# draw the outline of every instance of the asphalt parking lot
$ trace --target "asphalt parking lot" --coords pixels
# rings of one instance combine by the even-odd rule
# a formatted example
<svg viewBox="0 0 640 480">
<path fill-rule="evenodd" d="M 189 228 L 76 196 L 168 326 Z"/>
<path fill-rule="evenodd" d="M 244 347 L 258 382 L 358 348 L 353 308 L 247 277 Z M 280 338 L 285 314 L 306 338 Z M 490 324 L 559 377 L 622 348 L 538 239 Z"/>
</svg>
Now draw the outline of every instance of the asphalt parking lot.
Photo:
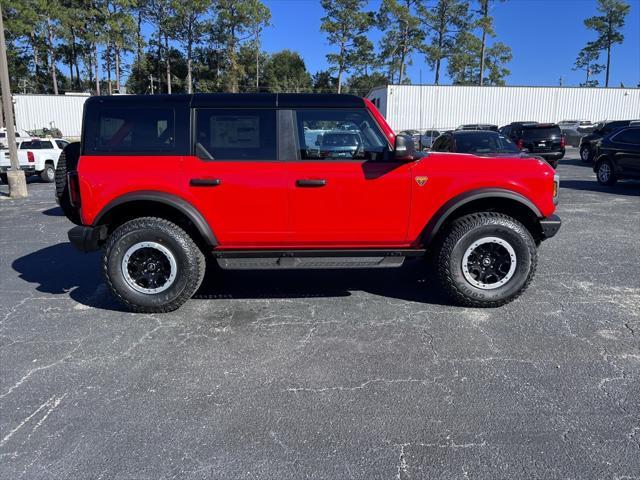
<svg viewBox="0 0 640 480">
<path fill-rule="evenodd" d="M 8 199 L 6 184 L 0 188 L 0 479 L 339 478 L 384 479 L 640 478 L 640 182 L 622 182 L 611 188 L 598 187 L 591 169 L 581 164 L 574 149 L 559 168 L 562 183 L 559 213 L 564 223 L 559 235 L 541 246 L 538 272 L 530 289 L 514 303 L 498 309 L 478 310 L 451 306 L 439 293 L 434 279 L 415 261 L 398 270 L 318 272 L 226 272 L 220 277 L 209 277 L 197 297 L 173 314 L 141 315 L 125 312 L 111 298 L 99 274 L 99 255 L 75 252 L 65 238 L 70 225 L 53 201 L 53 186 L 30 181 L 28 200 Z"/>
</svg>

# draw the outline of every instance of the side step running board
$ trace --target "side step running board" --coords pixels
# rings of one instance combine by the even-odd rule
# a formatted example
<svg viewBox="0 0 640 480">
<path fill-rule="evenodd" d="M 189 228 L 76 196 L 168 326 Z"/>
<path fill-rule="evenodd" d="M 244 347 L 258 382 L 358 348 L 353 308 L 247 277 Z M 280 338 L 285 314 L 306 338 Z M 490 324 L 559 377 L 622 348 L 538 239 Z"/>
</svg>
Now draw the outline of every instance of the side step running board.
<svg viewBox="0 0 640 480">
<path fill-rule="evenodd" d="M 412 250 L 314 250 L 272 251 L 241 251 L 237 250 L 219 251 L 213 251 L 221 268 L 229 270 L 286 269 L 337 269 L 370 268 L 396 268 L 402 266 L 406 257 L 411 256 L 424 256 L 425 250 L 412 249 Z"/>
</svg>

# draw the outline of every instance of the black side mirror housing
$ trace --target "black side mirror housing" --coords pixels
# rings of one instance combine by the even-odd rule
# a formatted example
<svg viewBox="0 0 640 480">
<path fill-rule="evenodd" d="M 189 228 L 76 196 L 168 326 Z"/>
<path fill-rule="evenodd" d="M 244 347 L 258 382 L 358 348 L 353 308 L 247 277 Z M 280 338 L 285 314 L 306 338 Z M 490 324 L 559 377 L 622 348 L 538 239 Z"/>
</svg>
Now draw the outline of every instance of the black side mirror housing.
<svg viewBox="0 0 640 480">
<path fill-rule="evenodd" d="M 415 148 L 415 144 L 413 140 L 410 136 L 404 135 L 397 135 L 395 138 L 394 153 L 394 157 L 396 161 L 403 162 L 409 162 L 414 161 L 417 157 L 417 153 Z"/>
</svg>

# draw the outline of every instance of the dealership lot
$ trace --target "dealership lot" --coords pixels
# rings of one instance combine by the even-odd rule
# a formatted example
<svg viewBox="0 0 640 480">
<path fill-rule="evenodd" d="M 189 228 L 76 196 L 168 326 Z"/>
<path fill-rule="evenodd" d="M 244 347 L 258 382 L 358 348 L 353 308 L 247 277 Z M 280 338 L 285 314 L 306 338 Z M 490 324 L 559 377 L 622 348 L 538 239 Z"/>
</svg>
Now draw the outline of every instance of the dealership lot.
<svg viewBox="0 0 640 480">
<path fill-rule="evenodd" d="M 520 300 L 496 310 L 474 310 L 449 305 L 418 260 L 398 270 L 317 272 L 227 272 L 209 277 L 197 297 L 176 312 L 163 315 L 138 315 L 125 312 L 111 297 L 99 274 L 99 254 L 81 255 L 65 241 L 70 224 L 53 203 L 53 186 L 30 181 L 30 199 L 15 201 L 6 198 L 6 185 L 0 186 L 0 478 L 139 478 L 488 478 L 636 478 L 640 476 L 640 196 L 640 182 L 621 182 L 613 188 L 600 187 L 573 148 L 558 169 L 562 180 L 560 214 L 564 223 L 558 236 L 542 244 L 536 280 Z"/>
</svg>

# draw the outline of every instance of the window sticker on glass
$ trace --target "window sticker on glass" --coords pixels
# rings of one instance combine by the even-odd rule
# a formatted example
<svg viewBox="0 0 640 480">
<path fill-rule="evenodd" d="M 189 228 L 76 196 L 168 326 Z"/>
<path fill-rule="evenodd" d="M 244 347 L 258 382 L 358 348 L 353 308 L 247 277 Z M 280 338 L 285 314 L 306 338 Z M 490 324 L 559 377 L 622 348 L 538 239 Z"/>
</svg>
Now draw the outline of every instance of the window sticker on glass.
<svg viewBox="0 0 640 480">
<path fill-rule="evenodd" d="M 211 118 L 210 131 L 210 136 L 213 148 L 237 148 L 241 147 L 248 148 L 259 148 L 260 144 L 260 127 L 259 117 L 255 116 L 215 116 Z"/>
</svg>

